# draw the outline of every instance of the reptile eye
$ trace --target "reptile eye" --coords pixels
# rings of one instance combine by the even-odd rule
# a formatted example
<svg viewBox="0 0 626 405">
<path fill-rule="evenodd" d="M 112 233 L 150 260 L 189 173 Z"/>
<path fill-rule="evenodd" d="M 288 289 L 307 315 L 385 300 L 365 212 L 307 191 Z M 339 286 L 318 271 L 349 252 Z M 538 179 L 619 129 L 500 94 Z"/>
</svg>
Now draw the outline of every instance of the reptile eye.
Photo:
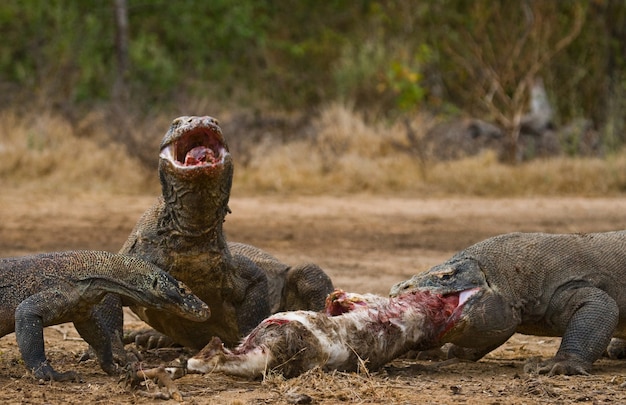
<svg viewBox="0 0 626 405">
<path fill-rule="evenodd" d="M 440 280 L 445 281 L 449 280 L 454 276 L 455 272 L 456 271 L 449 271 L 445 272 L 442 272 L 437 274 L 437 276 Z"/>
<path fill-rule="evenodd" d="M 158 286 L 158 277 L 155 277 L 153 280 L 152 284 L 152 288 L 156 290 Z"/>
<path fill-rule="evenodd" d="M 186 285 L 185 285 L 179 281 L 177 284 L 177 289 L 179 293 L 179 294 L 183 295 L 187 295 L 188 294 Z"/>
</svg>

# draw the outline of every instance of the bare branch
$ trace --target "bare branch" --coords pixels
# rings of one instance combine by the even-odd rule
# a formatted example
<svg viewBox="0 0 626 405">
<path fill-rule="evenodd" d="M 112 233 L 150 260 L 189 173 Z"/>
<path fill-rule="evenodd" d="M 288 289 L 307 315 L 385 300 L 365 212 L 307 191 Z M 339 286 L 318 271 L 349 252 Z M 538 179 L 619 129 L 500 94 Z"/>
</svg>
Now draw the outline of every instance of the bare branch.
<svg viewBox="0 0 626 405">
<path fill-rule="evenodd" d="M 508 66 L 508 70 L 513 71 L 515 70 L 513 65 L 518 62 L 523 49 L 528 40 L 529 37 L 532 30 L 535 25 L 535 16 L 532 9 L 529 4 L 527 0 L 522 5 L 522 9 L 524 13 L 525 21 L 525 27 L 524 31 L 522 35 L 516 42 L 509 57 L 507 58 Z"/>
<path fill-rule="evenodd" d="M 526 74 L 522 80 L 526 80 L 530 81 L 554 56 L 571 44 L 581 32 L 585 18 L 584 11 L 581 5 L 577 4 L 575 11 L 575 20 L 572 28 L 568 34 L 557 42 L 552 49 L 541 55 L 537 61 L 531 65 Z"/>
</svg>

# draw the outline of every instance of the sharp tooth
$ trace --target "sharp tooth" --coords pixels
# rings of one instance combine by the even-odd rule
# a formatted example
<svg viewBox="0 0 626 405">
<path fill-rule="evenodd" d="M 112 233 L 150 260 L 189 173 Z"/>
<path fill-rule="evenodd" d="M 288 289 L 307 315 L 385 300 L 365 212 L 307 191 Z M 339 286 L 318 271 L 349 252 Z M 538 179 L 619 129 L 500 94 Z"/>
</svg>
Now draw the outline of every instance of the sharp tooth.
<svg viewBox="0 0 626 405">
<path fill-rule="evenodd" d="M 162 150 L 160 155 L 162 159 L 163 158 L 169 160 L 175 160 L 174 157 L 174 147 L 173 145 L 169 145 Z"/>
<path fill-rule="evenodd" d="M 478 289 L 476 288 L 472 289 L 463 291 L 459 294 L 459 306 L 464 304 L 468 299 L 476 293 L 478 292 Z"/>
</svg>

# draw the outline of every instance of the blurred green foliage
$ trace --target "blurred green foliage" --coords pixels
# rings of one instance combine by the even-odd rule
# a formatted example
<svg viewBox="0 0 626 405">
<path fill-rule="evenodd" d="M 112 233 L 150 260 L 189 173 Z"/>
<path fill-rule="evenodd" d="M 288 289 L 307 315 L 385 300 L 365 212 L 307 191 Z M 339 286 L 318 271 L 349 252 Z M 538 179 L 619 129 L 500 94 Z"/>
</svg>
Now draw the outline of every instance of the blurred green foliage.
<svg viewBox="0 0 626 405">
<path fill-rule="evenodd" d="M 481 116 L 489 113 L 480 107 L 485 95 L 475 90 L 481 84 L 480 72 L 491 70 L 499 77 L 505 94 L 514 94 L 518 78 L 537 57 L 549 52 L 574 24 L 576 7 L 584 9 L 584 26 L 571 44 L 545 62 L 536 74 L 542 78 L 561 121 L 581 116 L 592 119 L 598 128 L 610 128 L 615 143 L 624 143 L 624 109 L 626 102 L 626 3 L 622 0 L 519 1 L 493 0 L 437 0 L 424 2 L 408 0 L 210 0 L 127 0 L 129 27 L 129 67 L 125 77 L 134 106 L 165 106 L 187 97 L 222 99 L 232 103 L 302 110 L 339 99 L 378 116 L 428 109 L 438 112 L 462 111 Z M 116 76 L 114 0 L 4 0 L 0 5 L 0 108 L 39 101 L 52 105 L 75 108 L 110 101 Z M 509 45 L 519 43 L 519 50 Z"/>
</svg>

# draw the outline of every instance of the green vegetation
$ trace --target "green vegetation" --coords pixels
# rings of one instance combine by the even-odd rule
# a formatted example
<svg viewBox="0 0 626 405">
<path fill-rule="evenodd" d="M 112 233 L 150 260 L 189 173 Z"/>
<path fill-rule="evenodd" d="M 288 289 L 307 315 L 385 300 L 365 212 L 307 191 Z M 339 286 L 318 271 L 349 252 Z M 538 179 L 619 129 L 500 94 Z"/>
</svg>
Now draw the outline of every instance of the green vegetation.
<svg viewBox="0 0 626 405">
<path fill-rule="evenodd" d="M 626 7 L 622 0 L 547 2 L 528 0 L 522 2 L 443 0 L 427 2 L 402 1 L 220 0 L 207 1 L 189 0 L 176 2 L 161 0 L 26 1 L 6 0 L 0 6 L 0 33 L 4 41 L 0 54 L 0 84 L 32 99 L 33 94 L 72 105 L 110 100 L 116 73 L 116 23 L 113 6 L 126 3 L 128 22 L 128 65 L 123 73 L 130 89 L 132 100 L 157 102 L 165 109 L 185 97 L 234 97 L 238 102 L 258 103 L 259 98 L 275 107 L 307 108 L 342 97 L 364 109 L 376 109 L 387 114 L 394 109 L 436 108 L 445 105 L 473 113 L 484 113 L 481 86 L 502 86 L 503 95 L 511 95 L 529 70 L 544 79 L 563 119 L 584 115 L 601 124 L 605 121 L 609 102 L 626 91 L 626 49 Z M 5 107 L 15 93 L 3 93 L 0 101 Z M 558 45 L 568 34 L 574 34 L 569 43 Z M 578 21 L 582 24 L 580 32 L 572 32 Z"/>
<path fill-rule="evenodd" d="M 463 0 L 411 1 L 360 0 L 354 1 L 273 0 L 151 1 L 121 0 L 64 1 L 7 0 L 0 4 L 0 129 L 0 178 L 9 183 L 30 176 L 45 177 L 58 170 L 71 170 L 51 150 L 67 146 L 96 157 L 99 149 L 128 156 L 128 161 L 153 171 L 156 142 L 173 117 L 184 114 L 206 114 L 235 119 L 239 110 L 261 117 L 268 112 L 305 117 L 316 134 L 294 131 L 279 138 L 258 139 L 239 151 L 237 177 L 242 190 L 378 191 L 461 192 L 472 194 L 525 194 L 510 183 L 520 183 L 528 193 L 579 192 L 587 195 L 623 191 L 622 150 L 626 138 L 626 5 L 622 0 L 520 1 Z M 406 143 L 406 130 L 399 122 L 416 121 L 423 136 L 434 117 L 469 116 L 498 124 L 512 140 L 518 138 L 521 114 L 527 113 L 531 86 L 536 79 L 542 79 L 555 112 L 554 121 L 560 126 L 579 118 L 591 119 L 608 155 L 602 160 L 560 158 L 545 162 L 525 164 L 514 167 L 503 165 L 488 155 L 452 163 L 437 162 L 398 151 L 397 144 Z M 605 180 L 582 186 L 562 184 L 554 178 L 576 172 L 582 164 L 580 176 L 601 176 Z M 445 174 L 456 170 L 467 171 L 495 171 L 490 181 L 474 182 L 462 177 L 454 181 Z M 303 178 L 315 178 L 318 184 L 305 186 Z M 329 120 L 329 116 L 359 127 L 355 128 Z M 228 133 L 236 142 L 246 134 Z M 134 180 L 140 190 L 145 174 Z"/>
</svg>

